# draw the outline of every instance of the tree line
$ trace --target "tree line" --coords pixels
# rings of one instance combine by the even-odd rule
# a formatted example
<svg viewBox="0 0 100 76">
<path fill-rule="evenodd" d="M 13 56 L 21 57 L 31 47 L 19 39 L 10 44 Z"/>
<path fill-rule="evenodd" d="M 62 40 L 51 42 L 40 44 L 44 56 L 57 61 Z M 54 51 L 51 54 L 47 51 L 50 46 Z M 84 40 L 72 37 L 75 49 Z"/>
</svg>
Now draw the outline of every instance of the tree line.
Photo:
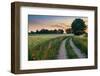
<svg viewBox="0 0 100 76">
<path fill-rule="evenodd" d="M 32 31 L 28 34 L 63 34 L 65 32 L 61 29 L 56 30 L 58 29 L 51 30 L 45 29 L 44 29 L 40 29 L 42 30 L 36 30 L 36 32 Z"/>
</svg>

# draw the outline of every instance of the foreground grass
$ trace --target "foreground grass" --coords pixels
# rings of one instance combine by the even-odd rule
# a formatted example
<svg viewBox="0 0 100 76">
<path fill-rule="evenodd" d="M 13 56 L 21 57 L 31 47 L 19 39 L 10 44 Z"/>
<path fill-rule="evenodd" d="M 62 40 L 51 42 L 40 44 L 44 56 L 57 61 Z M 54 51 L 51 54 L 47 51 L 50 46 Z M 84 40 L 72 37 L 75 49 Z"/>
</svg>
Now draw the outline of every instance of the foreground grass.
<svg viewBox="0 0 100 76">
<path fill-rule="evenodd" d="M 88 50 L 87 45 L 88 47 L 88 41 L 87 37 L 82 37 L 74 36 L 76 37 L 72 37 L 74 38 L 72 39 L 74 43 L 81 51 L 83 53 L 87 56 L 85 57 L 88 57 Z"/>
<path fill-rule="evenodd" d="M 29 56 L 28 54 L 28 60 L 41 60 L 52 59 L 56 59 L 60 45 L 62 41 L 63 40 L 67 37 L 65 36 L 57 36 L 53 35 L 55 36 L 51 36 L 43 35 L 45 36 L 41 35 L 36 35 L 38 36 L 30 36 L 29 39 L 29 43 L 28 48 L 29 46 L 28 52 Z"/>
<path fill-rule="evenodd" d="M 65 44 L 67 55 L 69 59 L 73 59 L 78 58 L 78 57 L 75 52 L 74 52 L 72 47 L 71 47 L 69 42 L 70 36 L 67 41 L 66 39 L 66 44 Z"/>
</svg>

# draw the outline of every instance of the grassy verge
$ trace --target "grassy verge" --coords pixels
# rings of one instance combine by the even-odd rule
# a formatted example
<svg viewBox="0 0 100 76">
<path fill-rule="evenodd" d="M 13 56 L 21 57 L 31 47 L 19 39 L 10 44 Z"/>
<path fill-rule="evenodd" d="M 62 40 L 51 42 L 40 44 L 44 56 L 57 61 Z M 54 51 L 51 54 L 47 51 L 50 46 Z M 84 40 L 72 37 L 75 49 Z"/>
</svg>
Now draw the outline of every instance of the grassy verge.
<svg viewBox="0 0 100 76">
<path fill-rule="evenodd" d="M 58 50 L 62 41 L 63 40 L 67 37 L 65 36 L 59 36 L 61 37 L 52 38 L 48 38 L 44 39 L 46 38 L 42 39 L 40 37 L 40 41 L 38 38 L 38 41 L 36 37 L 36 40 L 35 40 L 32 39 L 34 38 L 30 39 L 29 44 L 28 55 L 29 53 L 28 58 L 28 60 L 44 60 L 48 59 L 46 60 L 51 59 L 56 59 L 58 52 Z M 33 42 L 31 41 L 33 40 Z"/>
<path fill-rule="evenodd" d="M 87 37 L 73 37 L 73 41 L 74 43 L 81 51 L 83 53 L 87 56 L 85 57 L 88 57 L 88 50 L 87 45 L 88 47 L 88 43 L 87 39 L 88 41 Z"/>
<path fill-rule="evenodd" d="M 68 58 L 71 59 L 78 58 L 78 57 L 75 52 L 74 52 L 72 47 L 70 46 L 69 41 L 70 38 L 69 37 L 67 41 L 66 39 L 66 44 L 65 45 Z"/>
</svg>

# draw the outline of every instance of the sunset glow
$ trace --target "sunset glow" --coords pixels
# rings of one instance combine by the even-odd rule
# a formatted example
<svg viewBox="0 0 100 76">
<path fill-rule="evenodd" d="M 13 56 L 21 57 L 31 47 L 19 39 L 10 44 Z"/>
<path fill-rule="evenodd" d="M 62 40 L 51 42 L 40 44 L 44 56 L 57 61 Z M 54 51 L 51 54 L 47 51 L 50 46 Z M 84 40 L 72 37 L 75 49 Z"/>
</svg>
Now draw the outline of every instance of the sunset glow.
<svg viewBox="0 0 100 76">
<path fill-rule="evenodd" d="M 63 29 L 64 33 L 66 29 L 71 27 L 71 25 L 74 19 L 75 21 L 76 18 L 80 18 L 84 20 L 86 25 L 88 25 L 88 18 L 86 17 L 81 17 L 67 16 L 57 16 L 43 15 L 28 15 L 28 25 L 29 29 L 28 27 L 28 32 L 34 31 L 35 33 L 37 30 L 46 29 L 50 30 L 54 30 L 57 29 L 55 30 L 62 29 Z"/>
</svg>

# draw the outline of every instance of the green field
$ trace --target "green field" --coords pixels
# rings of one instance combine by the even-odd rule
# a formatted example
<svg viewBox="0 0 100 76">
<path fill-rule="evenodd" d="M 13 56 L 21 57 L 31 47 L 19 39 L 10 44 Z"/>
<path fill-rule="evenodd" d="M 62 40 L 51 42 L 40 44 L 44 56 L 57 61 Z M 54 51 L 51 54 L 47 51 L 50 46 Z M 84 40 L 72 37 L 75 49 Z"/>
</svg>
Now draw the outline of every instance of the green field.
<svg viewBox="0 0 100 76">
<path fill-rule="evenodd" d="M 87 39 L 88 41 L 87 37 L 72 36 L 65 34 L 36 34 L 34 35 L 29 35 L 28 38 L 28 60 L 50 60 L 57 59 L 57 54 L 58 56 L 60 46 L 63 40 L 67 38 L 65 45 L 65 48 L 67 53 L 68 59 L 75 59 L 79 57 L 75 54 L 75 53 L 73 49 L 70 45 L 69 40 L 72 38 L 73 43 L 74 41 L 75 46 L 79 48 L 81 51 L 82 54 L 83 52 L 86 56 L 87 58 L 88 56 L 88 52 L 87 48 L 88 50 L 87 45 L 88 47 L 87 41 L 88 43 Z"/>
<path fill-rule="evenodd" d="M 59 35 L 61 34 L 57 35 L 54 34 L 50 35 L 52 34 L 48 35 L 42 35 L 44 34 L 40 35 L 33 35 L 29 36 L 28 41 L 28 52 L 29 50 L 28 54 L 29 52 L 28 59 L 31 60 L 41 60 L 45 59 L 43 60 L 50 59 L 56 59 L 57 58 L 58 50 L 62 41 L 66 38 L 66 35 L 63 34 Z"/>
<path fill-rule="evenodd" d="M 75 44 L 81 51 L 83 53 L 87 56 L 85 57 L 88 57 L 88 46 L 87 48 L 88 44 L 88 38 L 86 37 L 82 37 L 74 36 L 73 39 L 73 41 Z"/>
</svg>

